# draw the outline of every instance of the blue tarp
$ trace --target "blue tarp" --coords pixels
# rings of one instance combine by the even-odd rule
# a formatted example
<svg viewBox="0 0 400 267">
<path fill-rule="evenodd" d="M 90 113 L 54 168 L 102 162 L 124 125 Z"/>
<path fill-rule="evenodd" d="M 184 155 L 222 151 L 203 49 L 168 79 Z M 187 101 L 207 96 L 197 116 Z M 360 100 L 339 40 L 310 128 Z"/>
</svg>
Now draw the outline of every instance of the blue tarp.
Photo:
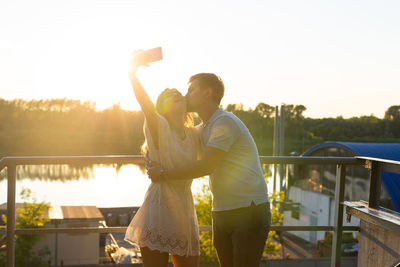
<svg viewBox="0 0 400 267">
<path fill-rule="evenodd" d="M 341 142 L 334 142 L 328 141 L 314 146 L 307 150 L 303 155 L 308 156 L 317 150 L 322 148 L 333 147 L 338 147 L 343 148 L 349 150 L 354 153 L 355 156 L 359 156 L 370 157 L 385 159 L 391 160 L 400 161 L 400 143 L 363 143 Z"/>
<path fill-rule="evenodd" d="M 391 160 L 400 161 L 400 143 L 363 143 L 341 142 L 325 142 L 314 146 L 307 150 L 302 156 L 310 156 L 317 150 L 326 148 L 331 147 L 338 147 L 343 148 L 351 152 L 356 156 L 369 157 Z M 398 174 L 387 172 L 382 172 L 382 176 L 381 180 L 384 187 L 392 201 L 394 207 L 396 211 L 400 212 L 400 175 Z"/>
<path fill-rule="evenodd" d="M 384 187 L 391 199 L 392 203 L 394 207 L 397 212 L 400 212 L 400 175 L 398 174 L 383 171 L 382 174 L 381 181 Z"/>
</svg>

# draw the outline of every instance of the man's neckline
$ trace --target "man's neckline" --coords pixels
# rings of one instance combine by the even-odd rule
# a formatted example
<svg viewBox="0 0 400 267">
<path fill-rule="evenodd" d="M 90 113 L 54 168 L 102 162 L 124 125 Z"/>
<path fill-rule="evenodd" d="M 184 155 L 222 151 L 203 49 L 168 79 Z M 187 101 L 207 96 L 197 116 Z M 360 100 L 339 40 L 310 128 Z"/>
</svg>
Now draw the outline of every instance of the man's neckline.
<svg viewBox="0 0 400 267">
<path fill-rule="evenodd" d="M 217 115 L 223 111 L 222 108 L 218 108 L 207 121 L 206 123 L 202 122 L 203 126 L 202 124 L 202 127 L 206 127 L 209 123 L 213 121 Z"/>
</svg>

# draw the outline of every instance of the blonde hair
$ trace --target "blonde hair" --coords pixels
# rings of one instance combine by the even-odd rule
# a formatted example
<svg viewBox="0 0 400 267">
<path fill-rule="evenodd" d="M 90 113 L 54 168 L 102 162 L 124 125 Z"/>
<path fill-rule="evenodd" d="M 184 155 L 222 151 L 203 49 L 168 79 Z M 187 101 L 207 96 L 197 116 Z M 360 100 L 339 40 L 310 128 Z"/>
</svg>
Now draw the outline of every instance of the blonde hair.
<svg viewBox="0 0 400 267">
<path fill-rule="evenodd" d="M 167 98 L 171 96 L 171 90 L 176 88 L 165 88 L 160 94 L 157 99 L 156 105 L 155 106 L 156 112 L 162 116 L 167 111 L 171 104 L 171 102 L 167 101 L 163 101 Z M 194 126 L 194 122 L 193 117 L 190 113 L 186 112 L 184 121 L 184 125 L 187 129 Z M 146 141 L 145 139 L 145 141 L 141 147 L 141 152 L 142 154 L 146 154 L 148 150 L 148 145 Z"/>
</svg>

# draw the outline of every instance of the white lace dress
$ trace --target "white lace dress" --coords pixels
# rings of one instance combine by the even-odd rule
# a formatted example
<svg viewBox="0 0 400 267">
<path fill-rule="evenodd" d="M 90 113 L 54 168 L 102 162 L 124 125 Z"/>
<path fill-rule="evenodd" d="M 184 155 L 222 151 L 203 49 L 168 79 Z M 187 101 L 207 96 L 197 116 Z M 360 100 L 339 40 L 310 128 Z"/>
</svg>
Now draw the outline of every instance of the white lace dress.
<svg viewBox="0 0 400 267">
<path fill-rule="evenodd" d="M 157 183 L 151 183 L 147 191 L 143 204 L 136 214 L 128 227 L 125 237 L 126 241 L 137 244 L 141 247 L 147 247 L 152 250 L 157 250 L 163 252 L 167 252 L 173 255 L 188 256 L 200 255 L 198 224 L 191 191 L 192 179 L 185 179 L 183 180 L 173 180 Z M 183 141 L 173 133 L 170 128 L 168 123 L 164 117 L 158 115 L 159 139 L 159 150 L 155 149 L 146 122 L 144 126 L 145 137 L 147 141 L 149 154 L 150 158 L 159 162 L 165 169 L 183 166 L 189 162 L 196 160 L 198 148 L 198 136 L 195 128 L 185 128 L 186 136 Z"/>
</svg>

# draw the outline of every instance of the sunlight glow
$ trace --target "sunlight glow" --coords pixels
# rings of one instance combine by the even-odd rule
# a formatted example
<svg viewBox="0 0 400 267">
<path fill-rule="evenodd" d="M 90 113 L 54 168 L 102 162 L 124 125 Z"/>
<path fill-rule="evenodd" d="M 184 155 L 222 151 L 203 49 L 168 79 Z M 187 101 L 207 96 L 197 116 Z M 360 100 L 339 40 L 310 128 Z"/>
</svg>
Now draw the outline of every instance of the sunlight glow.
<svg viewBox="0 0 400 267">
<path fill-rule="evenodd" d="M 150 179 L 141 171 L 137 165 L 128 164 L 122 165 L 118 172 L 112 167 L 100 165 L 93 165 L 93 176 L 87 179 L 83 178 L 76 180 L 45 180 L 26 178 L 18 179 L 16 186 L 16 202 L 22 202 L 19 194 L 23 188 L 30 188 L 35 194 L 37 201 L 44 201 L 49 202 L 53 205 L 82 205 L 83 202 L 86 205 L 94 205 L 100 207 L 131 206 L 140 206 L 143 202 L 144 197 L 150 183 Z M 204 184 L 208 183 L 208 178 L 202 178 L 193 180 L 192 187 L 192 192 L 195 194 L 200 192 Z M 7 202 L 7 182 L 5 179 L 0 181 L 0 203 Z"/>
<path fill-rule="evenodd" d="M 133 50 L 162 46 L 164 59 L 138 71 L 138 77 L 154 102 L 163 88 L 177 88 L 185 95 L 187 79 L 192 75 L 201 72 L 214 72 L 223 78 L 227 89 L 221 104 L 243 103 L 245 107 L 253 107 L 260 102 L 276 105 L 283 103 L 305 105 L 307 109 L 304 115 L 314 117 L 343 115 L 344 117 L 374 114 L 380 118 L 388 107 L 395 104 L 400 95 L 397 62 L 400 62 L 398 31 L 400 20 L 396 10 L 400 9 L 400 3 L 393 1 L 383 4 L 372 1 L 365 1 L 361 4 L 338 1 L 331 5 L 321 2 L 311 4 L 292 0 L 288 3 L 255 1 L 239 2 L 206 2 L 213 5 L 213 9 L 209 9 L 207 4 L 197 5 L 184 1 L 175 1 L 180 8 L 163 1 L 97 1 L 93 0 L 70 2 L 42 0 L 40 5 L 35 2 L 24 0 L 20 1 L 4 1 L 0 3 L 0 72 L 0 95 L 4 98 L 42 99 L 65 98 L 95 101 L 99 110 L 119 103 L 123 109 L 138 110 L 127 76 L 127 60 Z M 354 104 L 354 97 L 361 100 Z M 203 14 L 208 14 L 205 21 Z"/>
</svg>

